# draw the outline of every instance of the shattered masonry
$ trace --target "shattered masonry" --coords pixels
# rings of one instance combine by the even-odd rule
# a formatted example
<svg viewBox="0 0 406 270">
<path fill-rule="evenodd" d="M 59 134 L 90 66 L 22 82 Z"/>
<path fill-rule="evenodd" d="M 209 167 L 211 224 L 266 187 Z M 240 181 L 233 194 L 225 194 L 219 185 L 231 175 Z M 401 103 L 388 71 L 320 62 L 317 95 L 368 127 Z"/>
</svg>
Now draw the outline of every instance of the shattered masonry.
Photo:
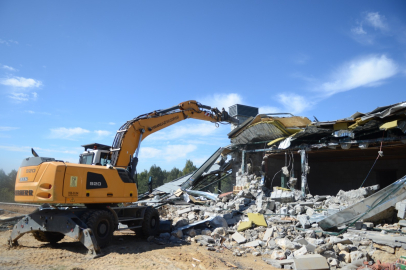
<svg viewBox="0 0 406 270">
<path fill-rule="evenodd" d="M 213 250 L 230 249 L 235 256 L 261 256 L 263 260 L 277 268 L 292 269 L 361 269 L 389 269 L 402 256 L 406 256 L 406 192 L 406 102 L 377 108 L 369 113 L 356 113 L 349 117 L 340 120 L 323 122 L 289 114 L 258 114 L 258 109 L 249 106 L 237 105 L 230 107 L 230 114 L 241 121 L 228 135 L 232 143 L 218 150 L 195 172 L 159 187 L 150 194 L 145 194 L 141 203 L 159 206 L 162 222 L 162 233 L 155 240 L 176 242 L 189 241 Z M 233 190 L 221 190 L 219 183 L 231 177 L 234 183 Z M 214 194 L 213 190 L 220 190 L 219 194 Z"/>
</svg>

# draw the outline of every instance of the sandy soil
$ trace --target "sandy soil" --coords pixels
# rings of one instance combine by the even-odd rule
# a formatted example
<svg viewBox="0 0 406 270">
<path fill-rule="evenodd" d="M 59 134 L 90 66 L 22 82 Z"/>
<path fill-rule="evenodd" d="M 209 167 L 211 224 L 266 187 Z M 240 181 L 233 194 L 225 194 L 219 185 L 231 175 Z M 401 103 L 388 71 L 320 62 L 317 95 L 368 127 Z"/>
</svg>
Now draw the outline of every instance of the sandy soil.
<svg viewBox="0 0 406 270">
<path fill-rule="evenodd" d="M 180 245 L 164 244 L 149 242 L 136 238 L 134 233 L 128 231 L 115 232 L 112 243 L 107 247 L 103 249 L 104 256 L 94 259 L 90 259 L 87 255 L 87 250 L 80 242 L 75 242 L 67 237 L 54 246 L 42 243 L 34 239 L 32 235 L 28 234 L 19 239 L 19 246 L 14 248 L 8 248 L 7 241 L 10 231 L 0 232 L 0 269 L 67 269 L 71 270 L 88 269 L 233 269 L 275 269 L 268 265 L 259 257 L 255 257 L 251 254 L 247 254 L 240 257 L 233 256 L 230 250 L 225 249 L 221 252 L 212 251 L 208 251 L 206 247 L 199 246 L 196 244 L 184 244 Z"/>
<path fill-rule="evenodd" d="M 27 234 L 20 238 L 18 247 L 10 248 L 6 243 L 11 231 L 1 231 L 0 236 L 0 269 L 56 269 L 60 270 L 103 269 L 192 269 L 276 269 L 266 263 L 259 257 L 255 257 L 250 253 L 239 257 L 233 256 L 232 251 L 224 249 L 219 252 L 207 250 L 207 247 L 203 247 L 196 244 L 184 243 L 179 245 L 156 242 L 150 242 L 137 238 L 132 231 L 124 231 L 116 232 L 110 245 L 102 250 L 104 256 L 92 260 L 87 255 L 87 250 L 81 243 L 67 237 L 54 246 L 35 240 L 31 234 Z M 8 210 L 17 210 L 20 214 L 25 210 L 15 209 Z M 30 212 L 30 208 L 24 212 Z"/>
</svg>

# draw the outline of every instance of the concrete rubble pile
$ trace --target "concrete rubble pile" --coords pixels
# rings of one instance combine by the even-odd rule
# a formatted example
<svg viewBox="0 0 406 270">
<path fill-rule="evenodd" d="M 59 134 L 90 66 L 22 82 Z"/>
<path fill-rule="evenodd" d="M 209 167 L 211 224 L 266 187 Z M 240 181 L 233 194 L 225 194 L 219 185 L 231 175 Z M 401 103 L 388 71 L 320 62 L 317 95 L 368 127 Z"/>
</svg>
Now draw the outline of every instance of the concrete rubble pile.
<svg viewBox="0 0 406 270">
<path fill-rule="evenodd" d="M 406 224 L 402 219 L 400 223 L 379 225 L 372 231 L 375 225 L 371 222 L 357 222 L 355 227 L 348 228 L 343 234 L 330 234 L 324 231 L 316 224 L 320 220 L 364 199 L 379 189 L 378 185 L 345 192 L 341 191 L 335 196 L 313 196 L 309 194 L 303 199 L 298 191 L 289 191 L 276 188 L 272 192 L 261 185 L 261 178 L 253 175 L 245 175 L 249 182 L 246 188 L 235 194 L 231 192 L 219 195 L 217 200 L 208 200 L 205 205 L 188 204 L 184 205 L 166 205 L 160 208 L 161 219 L 172 221 L 171 230 L 160 234 L 155 240 L 179 243 L 186 241 L 205 246 L 210 250 L 220 252 L 225 249 L 231 250 L 235 256 L 261 256 L 263 260 L 275 267 L 287 269 L 306 269 L 297 266 L 310 258 L 315 262 L 320 262 L 319 269 L 355 269 L 363 265 L 364 261 L 372 263 L 378 260 L 385 262 L 394 262 L 402 255 L 406 255 L 406 237 L 391 233 L 395 231 L 400 231 Z M 406 218 L 406 200 L 395 205 L 401 218 Z"/>
</svg>

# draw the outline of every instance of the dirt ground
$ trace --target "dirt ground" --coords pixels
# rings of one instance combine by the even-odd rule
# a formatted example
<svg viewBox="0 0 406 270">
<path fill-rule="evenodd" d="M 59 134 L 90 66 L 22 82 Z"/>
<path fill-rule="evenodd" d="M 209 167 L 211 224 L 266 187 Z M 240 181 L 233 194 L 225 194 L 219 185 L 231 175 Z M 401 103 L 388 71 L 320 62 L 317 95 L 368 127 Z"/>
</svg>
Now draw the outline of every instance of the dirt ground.
<svg viewBox="0 0 406 270">
<path fill-rule="evenodd" d="M 266 263 L 259 257 L 254 257 L 251 253 L 238 257 L 232 255 L 232 251 L 225 249 L 220 252 L 210 251 L 205 247 L 190 243 L 174 244 L 151 242 L 137 238 L 133 232 L 128 230 L 116 232 L 110 245 L 102 250 L 104 255 L 93 260 L 87 256 L 87 250 L 81 243 L 67 237 L 54 246 L 35 240 L 31 234 L 24 235 L 19 241 L 19 246 L 11 249 L 6 243 L 11 231 L 0 231 L 0 269 L 59 269 L 63 270 L 98 269 L 192 269 L 276 269 Z"/>
</svg>

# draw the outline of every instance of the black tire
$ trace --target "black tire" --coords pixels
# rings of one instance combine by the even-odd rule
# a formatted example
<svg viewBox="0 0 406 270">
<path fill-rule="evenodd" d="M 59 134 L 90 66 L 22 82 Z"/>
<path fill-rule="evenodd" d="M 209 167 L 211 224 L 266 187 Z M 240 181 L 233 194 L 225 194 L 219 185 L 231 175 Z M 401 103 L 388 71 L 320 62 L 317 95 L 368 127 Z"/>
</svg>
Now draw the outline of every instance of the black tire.
<svg viewBox="0 0 406 270">
<path fill-rule="evenodd" d="M 51 244 L 54 244 L 60 241 L 64 238 L 65 235 L 61 233 L 56 232 L 40 231 L 33 231 L 32 234 L 36 240 L 40 241 L 41 242 L 47 242 Z"/>
<path fill-rule="evenodd" d="M 149 207 L 145 210 L 144 219 L 142 224 L 141 233 L 141 237 L 146 238 L 150 236 L 154 236 L 158 234 L 159 232 L 159 224 L 160 222 L 158 210 L 154 208 L 150 207 Z"/>
<path fill-rule="evenodd" d="M 81 221 L 86 224 L 87 224 L 87 220 L 89 219 L 90 215 L 94 213 L 94 211 L 90 210 L 88 210 L 80 216 Z"/>
<path fill-rule="evenodd" d="M 113 214 L 108 211 L 104 210 L 100 210 L 91 213 L 90 217 L 87 219 L 86 224 L 92 231 L 100 248 L 106 247 L 112 239 L 113 233 L 115 229 L 114 226 L 114 221 Z"/>
</svg>

